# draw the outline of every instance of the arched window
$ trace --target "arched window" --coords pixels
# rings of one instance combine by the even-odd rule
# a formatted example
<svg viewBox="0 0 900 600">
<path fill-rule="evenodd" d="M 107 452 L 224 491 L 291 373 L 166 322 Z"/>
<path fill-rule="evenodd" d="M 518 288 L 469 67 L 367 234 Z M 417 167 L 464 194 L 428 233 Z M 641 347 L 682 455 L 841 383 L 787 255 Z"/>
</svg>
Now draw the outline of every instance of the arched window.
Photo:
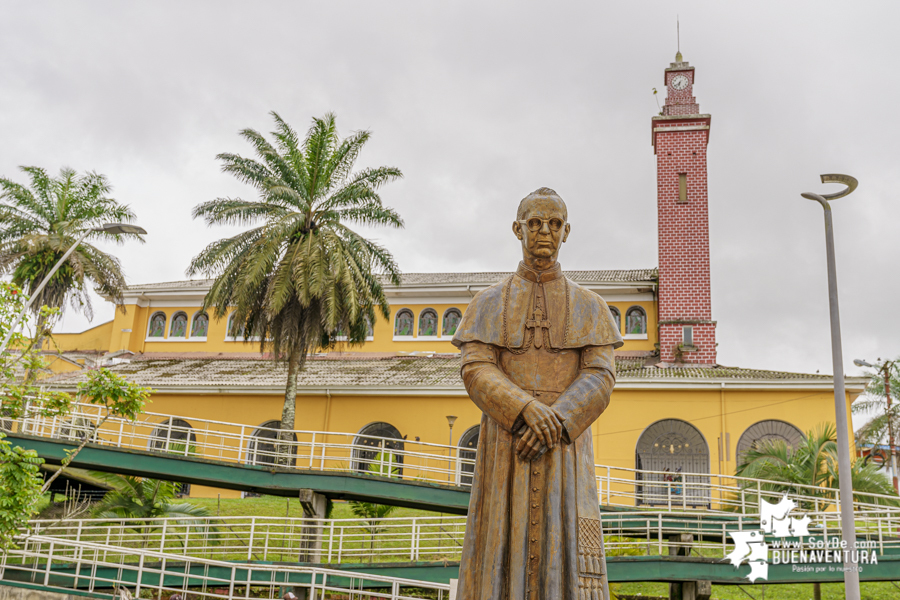
<svg viewBox="0 0 900 600">
<path fill-rule="evenodd" d="M 644 309 L 638 306 L 633 306 L 626 312 L 626 335 L 638 335 L 647 333 L 647 318 Z"/>
<path fill-rule="evenodd" d="M 164 312 L 156 312 L 151 316 L 148 327 L 148 331 L 147 338 L 163 338 L 165 334 L 166 316 Z"/>
<path fill-rule="evenodd" d="M 737 464 L 740 465 L 746 452 L 751 449 L 758 447 L 761 443 L 769 441 L 781 441 L 791 448 L 796 448 L 803 442 L 804 434 L 796 427 L 781 420 L 765 420 L 752 425 L 743 433 L 738 442 L 736 449 Z"/>
<path fill-rule="evenodd" d="M 418 336 L 421 337 L 435 337 L 438 333 L 438 320 L 436 312 L 432 309 L 429 308 L 424 310 L 420 314 Z"/>
<path fill-rule="evenodd" d="M 408 309 L 402 309 L 396 314 L 395 321 L 394 335 L 399 337 L 404 336 L 409 337 L 413 336 L 413 328 L 414 320 L 413 313 Z"/>
<path fill-rule="evenodd" d="M 197 312 L 192 319 L 190 337 L 194 338 L 197 337 L 203 338 L 207 337 L 209 322 L 208 315 L 202 312 Z"/>
<path fill-rule="evenodd" d="M 196 454 L 196 436 L 191 425 L 187 421 L 177 419 L 168 419 L 155 428 L 152 434 L 149 449 L 185 455 Z"/>
<path fill-rule="evenodd" d="M 467 461 L 474 461 L 476 458 L 476 453 L 480 431 L 480 425 L 476 425 L 464 432 L 459 441 L 459 457 Z M 470 463 L 466 463 L 460 462 L 458 484 L 465 486 L 471 486 L 473 482 L 473 475 L 475 467 L 474 462 Z"/>
<path fill-rule="evenodd" d="M 13 414 L 11 410 L 6 408 L 2 408 L 4 409 L 0 409 L 0 431 L 8 432 L 12 432 L 13 420 L 10 418 Z"/>
<path fill-rule="evenodd" d="M 709 478 L 695 475 L 709 473 L 709 448 L 701 433 L 690 423 L 676 419 L 665 419 L 652 424 L 640 436 L 636 449 L 637 502 L 641 504 L 666 504 L 688 506 L 704 506 L 709 504 Z"/>
<path fill-rule="evenodd" d="M 617 331 L 621 332 L 621 314 L 618 308 L 610 305 L 609 309 L 615 323 Z"/>
<path fill-rule="evenodd" d="M 367 316 L 365 320 L 367 329 L 366 332 L 366 340 L 369 341 L 374 339 L 374 329 L 371 321 Z"/>
<path fill-rule="evenodd" d="M 93 423 L 88 419 L 79 416 L 75 416 L 59 424 L 58 437 L 64 439 L 81 441 L 86 437 L 93 434 L 95 427 Z M 12 424 L 10 421 L 10 429 Z"/>
<path fill-rule="evenodd" d="M 353 463 L 353 469 L 358 472 L 395 477 L 402 477 L 402 471 L 404 444 L 403 438 L 398 430 L 393 426 L 384 422 L 376 422 L 363 427 L 354 440 Z"/>
<path fill-rule="evenodd" d="M 242 340 L 244 337 L 243 327 L 235 321 L 235 314 L 231 313 L 228 317 L 226 325 L 226 341 L 235 341 Z"/>
<path fill-rule="evenodd" d="M 173 317 L 170 325 L 169 338 L 185 338 L 187 335 L 187 325 L 188 321 L 186 313 L 182 312 L 178 312 Z"/>
<path fill-rule="evenodd" d="M 153 431 L 148 449 L 185 456 L 197 454 L 196 441 L 196 436 L 191 425 L 182 419 L 168 419 L 162 423 Z M 178 488 L 177 495 L 182 496 L 188 496 L 190 492 L 190 483 L 181 483 Z"/>
<path fill-rule="evenodd" d="M 446 337 L 450 337 L 454 335 L 458 327 L 461 320 L 461 314 L 459 310 L 455 308 L 451 308 L 446 310 L 443 316 L 442 329 L 442 336 Z"/>
<path fill-rule="evenodd" d="M 265 423 L 255 430 L 248 445 L 247 462 L 253 465 L 281 465 L 286 462 L 292 466 L 296 466 L 297 435 L 291 431 L 292 444 L 281 452 L 287 452 L 289 456 L 287 461 L 283 460 L 279 461 L 279 450 L 278 445 L 281 424 L 281 420 L 265 421 Z"/>
</svg>

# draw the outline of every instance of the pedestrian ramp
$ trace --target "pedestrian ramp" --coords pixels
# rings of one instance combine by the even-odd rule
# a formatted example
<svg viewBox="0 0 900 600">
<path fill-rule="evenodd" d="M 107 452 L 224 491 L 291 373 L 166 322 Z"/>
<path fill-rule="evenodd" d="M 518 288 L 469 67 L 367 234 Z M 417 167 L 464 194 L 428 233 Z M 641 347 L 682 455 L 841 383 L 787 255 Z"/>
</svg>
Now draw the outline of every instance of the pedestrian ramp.
<svg viewBox="0 0 900 600">
<path fill-rule="evenodd" d="M 453 446 L 358 434 L 304 430 L 284 430 L 208 420 L 190 416 L 144 412 L 134 421 L 107 416 L 101 406 L 75 402 L 72 414 L 51 416 L 37 404 L 31 404 L 24 418 L 9 423 L 8 434 L 18 446 L 35 450 L 43 459 L 57 464 L 67 457 L 66 451 L 87 444 L 71 463 L 77 467 L 264 494 L 297 497 L 300 490 L 312 490 L 332 499 L 358 500 L 456 514 L 466 514 L 477 451 Z M 784 483 L 709 473 L 671 473 L 595 464 L 595 476 L 599 505 L 623 509 L 730 514 L 756 514 L 763 500 L 774 504 L 782 500 Z M 840 503 L 839 491 L 792 483 L 788 496 L 798 505 L 817 512 L 833 509 Z M 900 515 L 897 496 L 858 494 L 854 501 L 856 510 L 875 510 Z"/>
<path fill-rule="evenodd" d="M 176 593 L 194 598 L 281 598 L 286 591 L 301 587 L 310 599 L 340 598 L 396 600 L 426 599 L 445 600 L 449 598 L 450 584 L 388 576 L 372 572 L 342 570 L 271 562 L 234 562 L 148 550 L 37 536 L 32 536 L 22 549 L 10 551 L 0 559 L 0 579 L 48 590 L 79 590 L 112 598 L 118 589 L 125 588 L 132 597 L 168 597 Z M 137 560 L 123 560 L 126 555 Z"/>
</svg>

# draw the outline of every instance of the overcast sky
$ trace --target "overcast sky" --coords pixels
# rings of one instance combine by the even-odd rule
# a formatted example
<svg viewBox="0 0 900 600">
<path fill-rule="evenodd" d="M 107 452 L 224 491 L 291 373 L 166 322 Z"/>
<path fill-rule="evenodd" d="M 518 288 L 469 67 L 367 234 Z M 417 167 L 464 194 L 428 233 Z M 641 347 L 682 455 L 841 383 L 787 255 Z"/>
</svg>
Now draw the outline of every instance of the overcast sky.
<svg viewBox="0 0 900 600">
<path fill-rule="evenodd" d="M 396 255 L 403 272 L 513 270 L 521 252 L 509 228 L 518 200 L 539 186 L 553 187 L 567 200 L 573 231 L 559 258 L 566 269 L 644 268 L 657 266 L 655 158 L 650 143 L 650 120 L 658 111 L 652 88 L 663 89 L 663 72 L 676 54 L 676 12 L 681 19 L 681 51 L 696 70 L 695 94 L 703 112 L 713 114 L 709 155 L 713 317 L 717 319 L 720 364 L 824 373 L 832 372 L 822 209 L 799 193 L 831 190 L 818 182 L 819 173 L 849 173 L 861 180 L 858 191 L 834 205 L 846 372 L 859 373 L 851 359 L 900 356 L 897 260 L 900 255 L 900 170 L 897 113 L 900 4 L 893 2 L 447 2 L 0 2 L 0 174 L 25 182 L 18 165 L 95 170 L 110 178 L 116 199 L 131 206 L 148 232 L 147 243 L 115 248 L 131 284 L 183 279 L 187 262 L 209 242 L 238 230 L 208 227 L 189 216 L 193 205 L 221 196 L 253 196 L 255 192 L 220 171 L 217 152 L 252 153 L 236 132 L 245 127 L 270 132 L 273 109 L 304 133 L 312 117 L 335 111 L 343 135 L 362 128 L 374 132 L 357 165 L 400 167 L 406 178 L 383 189 L 382 198 L 404 216 L 406 229 L 369 231 Z M 61 329 L 74 332 L 89 326 L 84 318 L 69 314 Z M 98 308 L 94 324 L 112 317 L 111 307 Z"/>
</svg>

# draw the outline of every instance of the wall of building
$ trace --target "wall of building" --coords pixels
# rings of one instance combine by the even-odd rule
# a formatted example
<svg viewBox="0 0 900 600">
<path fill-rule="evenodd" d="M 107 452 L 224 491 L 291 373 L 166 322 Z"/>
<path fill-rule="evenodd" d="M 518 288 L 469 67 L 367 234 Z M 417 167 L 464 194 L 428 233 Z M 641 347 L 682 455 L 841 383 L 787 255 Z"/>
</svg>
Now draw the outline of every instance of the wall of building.
<svg viewBox="0 0 900 600">
<path fill-rule="evenodd" d="M 742 434 L 753 424 L 770 419 L 783 420 L 805 432 L 827 421 L 833 422 L 833 397 L 828 391 L 804 390 L 734 390 L 727 387 L 720 389 L 685 391 L 646 389 L 619 389 L 615 391 L 609 408 L 592 428 L 596 463 L 627 469 L 635 469 L 635 450 L 641 434 L 653 423 L 666 419 L 679 419 L 688 422 L 699 430 L 708 447 L 710 474 L 732 475 L 737 465 L 735 449 Z M 453 429 L 453 444 L 457 444 L 467 430 L 480 423 L 481 413 L 466 395 L 395 395 L 339 395 L 314 394 L 297 396 L 295 428 L 299 430 L 340 432 L 355 434 L 370 423 L 385 422 L 393 426 L 410 442 L 419 441 L 445 445 L 449 439 L 448 414 L 458 417 Z M 270 421 L 280 420 L 283 397 L 278 395 L 213 395 L 155 394 L 148 411 L 185 417 L 199 434 L 204 427 L 199 418 L 258 426 Z M 193 486 L 192 496 L 235 497 L 240 493 Z M 719 438 L 723 438 L 723 453 L 719 454 Z"/>
<path fill-rule="evenodd" d="M 173 316 L 183 311 L 190 322 L 199 309 L 197 306 L 145 307 L 128 304 L 123 311 L 117 310 L 114 320 L 80 333 L 58 335 L 62 350 L 96 350 L 112 352 L 126 350 L 136 353 L 190 353 L 194 352 L 215 353 L 253 353 L 259 351 L 259 342 L 226 339 L 227 319 L 210 318 L 207 336 L 203 338 L 170 338 L 168 334 Z M 467 303 L 460 302 L 452 304 L 392 304 L 390 322 L 379 317 L 374 325 L 372 339 L 361 346 L 338 345 L 340 350 L 355 352 L 420 352 L 453 353 L 458 351 L 450 342 L 450 336 L 443 336 L 443 315 L 449 308 L 456 308 L 464 313 Z M 618 309 L 621 316 L 621 331 L 626 339 L 623 351 L 654 351 L 658 332 L 656 302 L 651 301 L 611 301 L 609 305 Z M 643 337 L 625 334 L 627 310 L 635 306 L 643 308 L 647 316 L 646 333 Z M 427 308 L 434 309 L 438 316 L 439 336 L 423 338 L 418 335 L 419 315 Z M 414 318 L 414 336 L 401 338 L 394 337 L 394 323 L 398 312 L 405 308 L 412 311 Z M 159 311 L 166 315 L 166 336 L 162 338 L 148 338 L 148 327 L 151 316 Z"/>
<path fill-rule="evenodd" d="M 53 341 L 47 340 L 44 345 L 44 350 L 68 352 L 73 351 L 94 351 L 107 352 L 113 329 L 113 321 L 107 321 L 84 331 L 76 333 L 57 333 L 53 335 Z"/>
</svg>

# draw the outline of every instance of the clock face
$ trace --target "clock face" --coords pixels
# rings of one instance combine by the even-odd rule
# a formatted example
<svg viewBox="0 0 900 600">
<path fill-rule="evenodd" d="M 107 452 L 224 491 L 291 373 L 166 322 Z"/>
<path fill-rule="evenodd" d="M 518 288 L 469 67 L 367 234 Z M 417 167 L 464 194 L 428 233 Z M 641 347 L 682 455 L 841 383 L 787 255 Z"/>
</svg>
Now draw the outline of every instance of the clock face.
<svg viewBox="0 0 900 600">
<path fill-rule="evenodd" d="M 683 90 L 688 86 L 689 82 L 688 78 L 684 75 L 677 75 L 672 79 L 671 84 L 674 89 L 679 90 Z"/>
</svg>

